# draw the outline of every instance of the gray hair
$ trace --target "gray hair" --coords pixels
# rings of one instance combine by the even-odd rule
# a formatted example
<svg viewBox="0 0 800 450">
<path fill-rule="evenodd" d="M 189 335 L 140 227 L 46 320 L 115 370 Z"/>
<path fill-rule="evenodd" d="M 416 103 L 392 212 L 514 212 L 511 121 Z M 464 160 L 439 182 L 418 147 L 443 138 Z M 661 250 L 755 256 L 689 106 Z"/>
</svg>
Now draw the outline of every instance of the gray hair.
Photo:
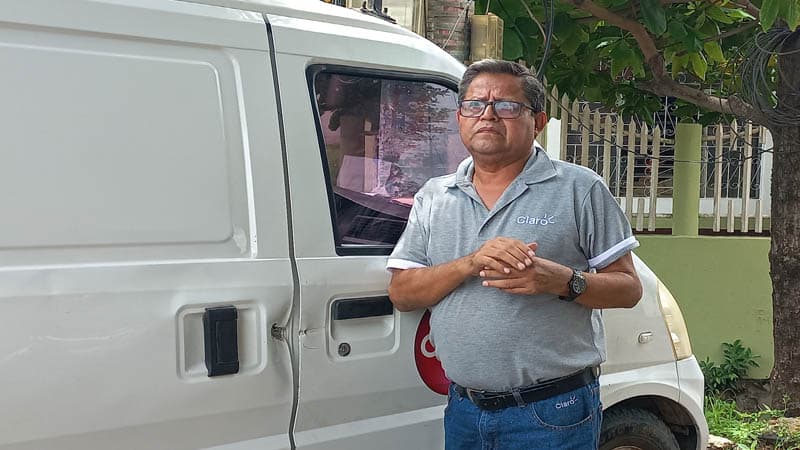
<svg viewBox="0 0 800 450">
<path fill-rule="evenodd" d="M 459 85 L 458 94 L 458 101 L 462 101 L 471 83 L 478 75 L 486 73 L 497 74 L 509 74 L 519 78 L 524 93 L 534 111 L 539 112 L 543 111 L 544 107 L 544 88 L 537 78 L 524 66 L 515 62 L 491 59 L 485 59 L 472 63 L 466 70 Z"/>
</svg>

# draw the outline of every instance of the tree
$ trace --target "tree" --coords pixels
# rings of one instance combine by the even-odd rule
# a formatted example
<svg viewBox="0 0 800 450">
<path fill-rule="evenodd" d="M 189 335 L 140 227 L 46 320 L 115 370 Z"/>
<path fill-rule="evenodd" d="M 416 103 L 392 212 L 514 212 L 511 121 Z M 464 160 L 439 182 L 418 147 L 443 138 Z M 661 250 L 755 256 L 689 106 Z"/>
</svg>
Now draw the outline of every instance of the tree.
<svg viewBox="0 0 800 450">
<path fill-rule="evenodd" d="M 505 20 L 504 57 L 511 60 L 523 59 L 532 65 L 542 67 L 549 83 L 573 97 L 602 103 L 624 115 L 650 116 L 662 106 L 662 97 L 677 98 L 677 116 L 705 123 L 715 122 L 723 115 L 749 119 L 770 129 L 774 139 L 774 165 L 772 177 L 772 209 L 770 262 L 773 291 L 775 363 L 771 378 L 775 401 L 788 394 L 788 414 L 800 415 L 800 302 L 800 29 L 800 0 L 559 0 L 477 0 L 475 11 L 480 14 L 489 8 Z M 548 52 L 547 33 L 548 18 L 552 18 L 553 33 Z"/>
</svg>

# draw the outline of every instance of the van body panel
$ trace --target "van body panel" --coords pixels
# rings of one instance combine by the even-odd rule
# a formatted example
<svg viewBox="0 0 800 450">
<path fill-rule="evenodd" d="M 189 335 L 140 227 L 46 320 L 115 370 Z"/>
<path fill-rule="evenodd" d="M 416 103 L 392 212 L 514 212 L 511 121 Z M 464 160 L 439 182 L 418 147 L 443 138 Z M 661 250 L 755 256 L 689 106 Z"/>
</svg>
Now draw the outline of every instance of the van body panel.
<svg viewBox="0 0 800 450">
<path fill-rule="evenodd" d="M 601 390 L 601 399 L 604 409 L 609 409 L 620 403 L 633 398 L 655 398 L 659 397 L 672 400 L 682 408 L 692 420 L 697 433 L 696 450 L 705 450 L 709 435 L 708 425 L 703 412 L 704 393 L 703 388 L 703 376 L 695 357 L 690 357 L 682 360 L 656 365 L 651 365 L 600 376 Z"/>
<path fill-rule="evenodd" d="M 12 318 L 3 330 L 6 337 L 0 345 L 0 384 L 30 388 L 6 389 L 0 431 L 0 448 L 76 449 L 83 448 L 157 449 L 197 448 L 241 438 L 287 433 L 291 406 L 289 355 L 284 346 L 273 343 L 267 334 L 269 324 L 287 316 L 289 292 L 282 278 L 290 278 L 286 262 L 278 259 L 258 261 L 53 269 L 9 270 L 0 271 L 0 305 L 4 317 Z M 224 304 L 238 306 L 241 374 L 211 379 L 204 374 L 201 314 L 205 307 Z"/>
<path fill-rule="evenodd" d="M 0 260 L 13 261 L 15 265 L 42 265 L 129 261 L 250 257 L 254 254 L 253 186 L 248 186 L 252 137 L 266 139 L 262 148 L 273 148 L 272 154 L 256 158 L 272 167 L 280 161 L 279 144 L 268 140 L 278 133 L 274 106 L 255 119 L 267 132 L 247 126 L 246 114 L 262 114 L 256 105 L 274 105 L 266 52 L 204 47 L 170 41 L 62 30 L 45 21 L 38 27 L 3 26 L 0 53 L 11 64 L 0 74 L 6 106 L 0 113 L 4 129 L 4 163 L 0 169 L 0 200 L 6 206 L 6 219 L 0 223 Z M 126 16 L 126 23 L 149 30 L 149 14 L 136 15 L 140 10 L 120 6 L 118 13 Z M 281 191 L 263 189 L 259 196 L 285 204 Z M 274 251 L 284 253 L 289 246 L 284 238 L 271 240 Z M 204 16 L 195 23 L 196 34 L 214 23 Z M 23 11 L 36 5 L 23 2 L 21 7 L 4 9 L 0 14 Z M 247 19 L 241 33 L 249 35 L 253 26 Z M 64 17 L 71 17 L 64 3 L 59 3 Z M 262 21 L 260 42 L 267 43 Z M 244 95 L 245 83 L 254 96 Z M 98 8 L 105 11 L 110 5 L 98 3 Z M 187 160 L 197 163 L 188 171 Z"/>
<path fill-rule="evenodd" d="M 270 336 L 271 325 L 289 320 L 293 290 L 278 124 L 265 27 L 261 15 L 215 7 L 158 1 L 64 2 L 20 1 L 0 11 L 0 56 L 9 63 L 0 74 L 2 154 L 0 193 L 5 220 L 0 221 L 0 314 L 7 319 L 0 345 L 0 384 L 6 387 L 0 421 L 1 449 L 197 449 L 259 439 L 276 448 L 290 448 L 289 427 L 293 403 L 293 380 L 288 346 Z M 232 305 L 238 309 L 238 374 L 209 378 L 205 367 L 202 317 L 206 307 Z"/>
<path fill-rule="evenodd" d="M 608 309 L 601 311 L 606 332 L 607 361 L 602 365 L 602 373 L 609 374 L 669 363 L 674 364 L 675 359 L 670 335 L 665 323 L 657 295 L 648 295 L 647 293 L 658 293 L 658 277 L 633 253 L 634 264 L 642 285 L 643 297 L 634 308 L 626 309 Z"/>
<path fill-rule="evenodd" d="M 383 30 L 361 29 L 330 22 L 317 22 L 306 19 L 282 16 L 268 15 L 268 20 L 274 30 L 274 36 L 277 52 L 305 56 L 308 64 L 334 64 L 351 65 L 362 68 L 372 68 L 398 71 L 417 75 L 422 74 L 448 78 L 456 85 L 465 69 L 464 65 L 431 42 L 414 35 L 398 34 Z"/>
<path fill-rule="evenodd" d="M 695 422 L 698 432 L 698 437 L 697 450 L 702 450 L 706 448 L 705 444 L 708 440 L 709 434 L 708 424 L 704 418 L 704 377 L 696 358 L 694 356 L 677 361 L 676 365 L 679 377 L 680 389 L 679 403 L 683 406 Z"/>
<path fill-rule="evenodd" d="M 203 450 L 281 450 L 288 449 L 285 436 L 269 436 L 271 437 L 261 438 L 234 443 L 204 448 Z"/>
<path fill-rule="evenodd" d="M 628 398 L 654 396 L 662 397 L 679 402 L 679 386 L 675 362 L 674 362 L 650 366 L 633 370 L 620 371 L 612 374 L 602 374 L 600 378 L 601 390 L 601 400 L 605 410 Z"/>
<path fill-rule="evenodd" d="M 204 5 L 194 2 L 185 2 L 154 0 L 121 0 L 64 2 L 60 0 L 31 0 L 23 2 L 15 0 L 14 7 L 6 6 L 0 13 L 4 21 L 20 25 L 27 25 L 39 31 L 49 28 L 80 31 L 92 35 L 108 33 L 112 35 L 123 36 L 236 48 L 268 50 L 263 34 L 263 20 L 258 13 Z"/>
<path fill-rule="evenodd" d="M 372 16 L 316 0 L 179 0 L 196 3 L 221 6 L 238 9 L 291 18 L 305 19 L 319 24 L 324 23 L 334 23 L 356 28 L 360 31 L 367 29 L 388 32 L 399 35 L 416 36 L 412 32 L 401 27 Z"/>
<path fill-rule="evenodd" d="M 52 39 L 59 39 L 59 48 L 21 44 L 0 48 L 0 58 L 8 63 L 0 78 L 5 86 L 17 86 L 10 101 L 23 107 L 0 115 L 9 128 L 2 181 L 2 203 L 17 214 L 7 215 L 0 225 L 0 249 L 84 248 L 89 246 L 212 245 L 227 243 L 230 248 L 220 251 L 219 256 L 237 256 L 241 251 L 233 241 L 235 228 L 240 234 L 247 231 L 246 205 L 236 205 L 234 199 L 242 197 L 243 185 L 228 185 L 242 180 L 227 175 L 228 165 L 242 169 L 241 152 L 227 152 L 218 66 L 232 61 L 209 61 L 213 55 L 199 55 L 195 58 L 170 59 L 145 43 L 138 43 L 127 52 L 121 52 L 119 43 L 110 39 L 97 46 L 53 32 Z M 167 96 L 171 100 L 156 111 L 151 106 Z M 126 98 L 108 102 L 120 92 L 127 92 Z M 52 224 L 54 216 L 70 227 Z M 195 163 L 190 172 L 185 169 L 187 159 Z M 71 49 L 65 41 L 75 42 Z M 46 33 L 37 32 L 39 40 Z"/>
<path fill-rule="evenodd" d="M 414 411 L 371 418 L 297 433 L 295 437 L 299 448 L 321 450 L 383 449 L 387 442 L 403 442 L 408 449 L 434 449 L 443 448 L 443 443 L 440 436 L 442 427 L 441 423 L 444 412 L 444 405 L 432 407 Z M 420 429 L 426 430 L 420 433 Z"/>
</svg>

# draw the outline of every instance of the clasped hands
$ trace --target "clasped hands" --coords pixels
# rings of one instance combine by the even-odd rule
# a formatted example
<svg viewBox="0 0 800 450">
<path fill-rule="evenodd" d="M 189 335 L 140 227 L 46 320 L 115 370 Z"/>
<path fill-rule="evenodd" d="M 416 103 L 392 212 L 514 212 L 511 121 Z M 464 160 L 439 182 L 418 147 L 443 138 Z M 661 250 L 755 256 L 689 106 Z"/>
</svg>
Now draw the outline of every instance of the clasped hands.
<svg viewBox="0 0 800 450">
<path fill-rule="evenodd" d="M 512 238 L 498 237 L 486 242 L 475 252 L 469 255 L 473 275 L 482 277 L 482 286 L 496 288 L 509 293 L 523 295 L 532 295 L 546 293 L 561 295 L 564 291 L 571 276 L 572 272 L 569 268 L 553 261 L 536 256 L 537 243 L 526 243 Z"/>
</svg>

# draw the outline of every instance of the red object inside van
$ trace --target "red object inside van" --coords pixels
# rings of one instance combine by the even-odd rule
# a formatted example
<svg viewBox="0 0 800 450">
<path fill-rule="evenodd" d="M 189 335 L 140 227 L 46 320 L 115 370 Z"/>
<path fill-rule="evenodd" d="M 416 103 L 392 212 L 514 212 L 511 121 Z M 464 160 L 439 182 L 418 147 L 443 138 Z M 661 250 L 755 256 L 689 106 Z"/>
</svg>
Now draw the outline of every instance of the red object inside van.
<svg viewBox="0 0 800 450">
<path fill-rule="evenodd" d="M 429 388 L 435 392 L 447 396 L 450 383 L 435 353 L 435 348 L 430 338 L 430 311 L 426 311 L 423 315 L 418 326 L 415 339 L 415 347 L 414 351 L 416 364 L 419 374 L 423 381 Z"/>
</svg>

